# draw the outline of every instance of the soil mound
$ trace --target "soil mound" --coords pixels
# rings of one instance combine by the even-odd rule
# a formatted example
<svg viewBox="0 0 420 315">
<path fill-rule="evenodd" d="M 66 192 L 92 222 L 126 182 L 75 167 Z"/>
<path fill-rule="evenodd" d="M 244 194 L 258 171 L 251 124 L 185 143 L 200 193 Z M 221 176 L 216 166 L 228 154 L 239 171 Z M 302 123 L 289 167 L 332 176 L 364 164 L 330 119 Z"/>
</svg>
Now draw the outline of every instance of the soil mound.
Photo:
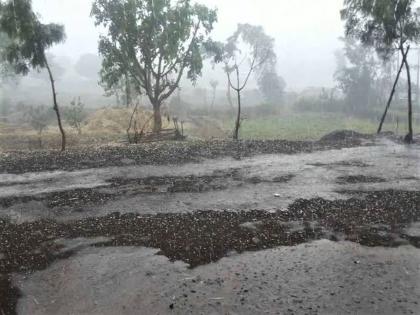
<svg viewBox="0 0 420 315">
<path fill-rule="evenodd" d="M 368 135 L 360 133 L 355 131 L 349 130 L 337 130 L 326 135 L 321 138 L 320 141 L 328 142 L 335 141 L 342 141 L 359 139 L 363 139 L 368 137 Z"/>
</svg>

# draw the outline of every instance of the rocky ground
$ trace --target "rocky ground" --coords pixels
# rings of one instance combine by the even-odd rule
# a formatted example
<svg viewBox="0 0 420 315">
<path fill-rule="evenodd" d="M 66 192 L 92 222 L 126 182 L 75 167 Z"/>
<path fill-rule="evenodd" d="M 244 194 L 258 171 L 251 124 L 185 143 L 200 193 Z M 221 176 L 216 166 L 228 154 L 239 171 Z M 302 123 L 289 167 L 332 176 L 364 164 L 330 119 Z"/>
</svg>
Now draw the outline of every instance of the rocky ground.
<svg viewBox="0 0 420 315">
<path fill-rule="evenodd" d="M 2 156 L 0 186 L 0 314 L 51 314 L 66 313 L 89 314 L 168 314 L 254 314 L 258 313 L 323 314 L 349 313 L 366 314 L 419 314 L 420 234 L 420 145 L 410 147 L 384 139 L 359 137 L 350 140 L 307 143 L 272 142 L 241 142 L 241 159 L 226 142 L 214 144 L 162 144 L 151 149 L 142 147 L 106 148 L 93 153 L 69 152 L 61 164 L 53 164 L 54 153 L 9 153 Z M 164 157 L 176 164 L 156 166 L 164 162 Z"/>
<path fill-rule="evenodd" d="M 363 143 L 364 138 L 356 137 L 348 137 L 340 141 L 333 141 L 330 137 L 323 141 L 295 141 L 273 140 L 262 141 L 256 140 L 233 141 L 229 140 L 198 141 L 151 143 L 131 146 L 121 145 L 81 148 L 67 151 L 63 153 L 58 151 L 11 151 L 0 153 L 0 172 L 18 174 L 22 173 L 61 170 L 75 170 L 108 167 L 112 166 L 178 164 L 199 161 L 207 158 L 230 157 L 240 158 L 260 154 L 291 154 L 357 146 Z"/>
</svg>

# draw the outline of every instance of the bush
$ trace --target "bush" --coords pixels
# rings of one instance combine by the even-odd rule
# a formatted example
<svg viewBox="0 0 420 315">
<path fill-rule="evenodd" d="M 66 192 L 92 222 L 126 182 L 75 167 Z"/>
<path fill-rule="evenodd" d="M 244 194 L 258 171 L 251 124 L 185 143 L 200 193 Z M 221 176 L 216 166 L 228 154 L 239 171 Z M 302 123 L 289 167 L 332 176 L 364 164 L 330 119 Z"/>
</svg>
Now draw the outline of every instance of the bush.
<svg viewBox="0 0 420 315">
<path fill-rule="evenodd" d="M 87 116 L 84 103 L 81 102 L 80 96 L 77 100 L 75 99 L 72 101 L 70 107 L 65 108 L 64 113 L 65 119 L 68 124 L 77 131 L 80 136 L 82 132 L 82 125 L 84 121 Z"/>
</svg>

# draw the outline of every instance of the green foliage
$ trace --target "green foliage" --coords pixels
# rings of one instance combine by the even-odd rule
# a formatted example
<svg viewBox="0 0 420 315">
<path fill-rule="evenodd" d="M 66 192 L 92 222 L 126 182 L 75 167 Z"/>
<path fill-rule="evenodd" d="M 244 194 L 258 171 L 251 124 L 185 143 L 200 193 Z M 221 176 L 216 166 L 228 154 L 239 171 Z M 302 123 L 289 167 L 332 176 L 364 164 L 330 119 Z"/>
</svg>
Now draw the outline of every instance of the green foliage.
<svg viewBox="0 0 420 315">
<path fill-rule="evenodd" d="M 385 64 L 376 58 L 375 50 L 371 47 L 362 44 L 358 41 L 352 38 L 348 38 L 343 40 L 345 44 L 343 55 L 340 51 L 336 53 L 337 61 L 337 69 L 334 75 L 339 87 L 344 94 L 348 110 L 354 112 L 362 112 L 375 105 L 380 101 L 380 94 L 383 93 L 382 88 L 382 81 L 386 80 L 386 72 L 384 68 Z"/>
<path fill-rule="evenodd" d="M 341 13 L 342 19 L 346 21 L 346 36 L 353 37 L 361 40 L 362 43 L 375 47 L 384 57 L 388 57 L 395 48 L 399 49 L 410 42 L 417 42 L 419 37 L 420 31 L 418 13 L 413 7 L 415 4 L 415 0 L 344 0 L 344 8 Z"/>
<path fill-rule="evenodd" d="M 223 48 L 221 59 L 224 63 L 224 69 L 227 75 L 229 83 L 228 92 L 228 98 L 230 103 L 230 88 L 236 91 L 238 108 L 233 137 L 236 141 L 239 137 L 239 131 L 241 123 L 241 92 L 246 86 L 251 75 L 255 72 L 261 74 L 274 71 L 277 59 L 274 50 L 274 39 L 264 33 L 264 29 L 260 26 L 256 26 L 248 24 L 238 24 L 237 30 L 227 41 Z M 241 82 L 240 73 L 240 69 L 245 61 L 249 61 L 249 66 L 246 77 Z M 233 83 L 231 79 L 232 73 L 236 76 L 236 81 Z M 218 54 L 215 54 L 215 61 L 219 58 Z"/>
<path fill-rule="evenodd" d="M 241 131 L 241 137 L 244 139 L 260 139 L 264 140 L 269 139 L 304 140 L 317 140 L 328 133 L 339 130 L 354 130 L 363 133 L 374 133 L 377 128 L 377 121 L 361 117 L 359 118 L 350 117 L 346 114 L 313 112 L 309 113 L 302 113 L 284 112 L 283 114 L 277 115 L 270 115 L 270 117 L 252 118 L 244 120 Z M 384 126 L 384 131 L 388 131 L 397 132 L 397 123 L 389 121 Z M 398 132 L 400 132 L 406 128 L 406 124 L 402 118 L 406 116 L 404 112 L 401 116 Z M 223 126 L 224 130 L 229 130 L 233 127 L 231 120 L 225 120 Z"/>
<path fill-rule="evenodd" d="M 239 24 L 234 34 L 229 38 L 224 46 L 222 59 L 225 64 L 225 70 L 229 73 L 233 72 L 236 67 L 240 68 L 247 59 L 251 65 L 250 73 L 255 70 L 257 77 L 257 82 L 260 90 L 264 96 L 267 102 L 272 104 L 281 102 L 284 91 L 286 85 L 284 79 L 279 76 L 276 71 L 277 61 L 277 57 L 274 50 L 274 39 L 266 34 L 264 30 L 261 26 L 256 26 L 248 24 Z"/>
<path fill-rule="evenodd" d="M 27 74 L 32 67 L 34 69 L 46 67 L 46 58 L 45 51 L 55 44 L 62 42 L 65 39 L 64 26 L 56 24 L 42 24 L 36 15 L 32 10 L 32 4 L 30 0 L 8 0 L 0 3 L 0 29 L 9 37 L 10 41 L 4 51 L 4 56 L 8 62 L 12 64 L 16 73 Z"/>
<path fill-rule="evenodd" d="M 146 94 L 156 109 L 177 89 L 182 76 L 186 72 L 188 78 L 194 82 L 201 73 L 203 65 L 203 51 L 209 42 L 209 35 L 217 18 L 216 11 L 199 4 L 192 4 L 190 0 L 179 0 L 175 2 L 170 0 L 124 0 L 120 1 L 106 0 L 96 0 L 93 5 L 92 14 L 96 21 L 96 25 L 104 27 L 107 31 L 106 35 L 101 37 L 98 50 L 103 57 L 101 76 L 102 82 L 110 88 L 119 84 L 121 78 L 128 75 L 135 84 L 136 88 Z"/>
<path fill-rule="evenodd" d="M 258 79 L 258 85 L 261 92 L 265 99 L 268 104 L 277 104 L 282 101 L 284 94 L 286 83 L 283 78 L 276 73 L 275 69 L 271 69 L 273 70 L 263 71 Z"/>
<path fill-rule="evenodd" d="M 62 143 L 61 150 L 64 151 L 66 146 L 66 139 L 64 130 L 62 126 L 55 88 L 54 78 L 47 60 L 46 54 L 46 50 L 58 43 L 64 41 L 65 37 L 64 26 L 56 24 L 42 24 L 38 19 L 37 15 L 32 11 L 32 0 L 6 0 L 0 2 L 0 31 L 5 33 L 11 41 L 5 48 L 3 57 L 13 66 L 16 73 L 26 75 L 32 68 L 37 70 L 45 68 L 48 70 L 48 74 L 51 85 L 54 107 L 57 117 L 58 124 L 62 138 Z"/>
<path fill-rule="evenodd" d="M 6 34 L 2 32 L 0 32 L 0 79 L 2 83 L 6 83 L 10 81 L 16 81 L 17 77 L 15 72 L 13 68 L 10 64 L 5 58 L 6 50 L 11 41 L 10 40 Z"/>
<path fill-rule="evenodd" d="M 237 29 L 233 35 L 229 37 L 224 47 L 224 52 L 223 59 L 228 69 L 233 69 L 237 65 L 239 66 L 242 62 L 248 59 L 254 62 L 255 69 L 259 71 L 263 71 L 267 68 L 271 68 L 272 65 L 275 65 L 277 59 L 274 50 L 274 39 L 266 34 L 261 26 L 256 26 L 248 24 L 238 24 Z"/>
<path fill-rule="evenodd" d="M 77 100 L 75 99 L 71 102 L 69 107 L 65 109 L 64 114 L 65 119 L 68 124 L 77 131 L 80 136 L 82 133 L 82 129 L 83 123 L 87 116 L 87 114 L 85 110 L 85 105 L 86 104 L 82 103 L 80 96 Z"/>
</svg>

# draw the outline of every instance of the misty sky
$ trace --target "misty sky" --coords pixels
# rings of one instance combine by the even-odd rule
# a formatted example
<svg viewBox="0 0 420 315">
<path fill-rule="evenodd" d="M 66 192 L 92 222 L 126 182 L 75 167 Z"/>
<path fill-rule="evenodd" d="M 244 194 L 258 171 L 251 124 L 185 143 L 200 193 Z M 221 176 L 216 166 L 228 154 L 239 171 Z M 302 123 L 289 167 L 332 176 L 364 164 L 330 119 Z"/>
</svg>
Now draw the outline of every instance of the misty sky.
<svg viewBox="0 0 420 315">
<path fill-rule="evenodd" d="M 267 33 L 276 39 L 276 50 L 279 58 L 278 71 L 286 80 L 289 90 L 299 90 L 305 87 L 333 86 L 332 76 L 335 69 L 334 51 L 342 46 L 338 38 L 343 35 L 343 24 L 340 20 L 339 12 L 342 7 L 342 0 L 259 0 L 202 0 L 197 2 L 218 8 L 219 21 L 213 34 L 213 38 L 217 40 L 224 40 L 235 30 L 237 23 L 248 23 L 262 25 Z M 93 24 L 93 20 L 89 17 L 92 1 L 88 0 L 33 0 L 35 11 L 41 14 L 42 22 L 55 22 L 62 23 L 66 26 L 67 39 L 65 43 L 53 48 L 52 52 L 57 55 L 71 57 L 74 61 L 83 53 L 97 53 L 98 32 Z"/>
</svg>

